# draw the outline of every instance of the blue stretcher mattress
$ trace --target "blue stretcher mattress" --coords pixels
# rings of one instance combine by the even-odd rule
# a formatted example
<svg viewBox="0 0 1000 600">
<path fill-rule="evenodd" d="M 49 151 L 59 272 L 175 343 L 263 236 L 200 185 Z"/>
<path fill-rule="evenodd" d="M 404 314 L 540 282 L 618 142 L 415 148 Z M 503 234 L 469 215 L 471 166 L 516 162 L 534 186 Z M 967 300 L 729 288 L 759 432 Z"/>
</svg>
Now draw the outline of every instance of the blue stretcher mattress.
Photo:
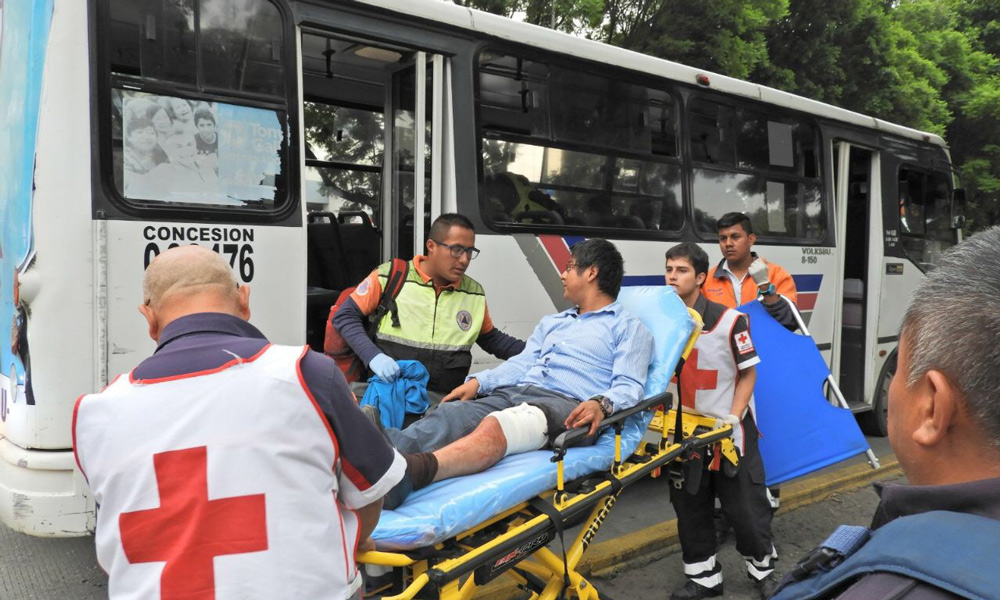
<svg viewBox="0 0 1000 600">
<path fill-rule="evenodd" d="M 408 550 L 432 545 L 459 534 L 520 503 L 556 487 L 557 465 L 551 461 L 552 451 L 541 450 L 507 457 L 486 471 L 468 476 L 438 482 L 411 494 L 405 503 L 393 511 L 384 511 L 372 536 L 380 550 Z M 683 303 L 669 286 L 636 286 L 624 288 L 618 298 L 625 308 L 644 322 L 654 336 L 654 358 L 648 373 L 645 394 L 649 397 L 665 391 L 694 324 Z M 603 432 L 593 446 L 570 449 L 564 460 L 565 478 L 569 480 L 610 468 L 614 458 L 614 433 L 610 429 Z M 635 415 L 627 421 L 622 435 L 623 457 L 635 452 L 652 416 L 649 412 Z"/>
</svg>

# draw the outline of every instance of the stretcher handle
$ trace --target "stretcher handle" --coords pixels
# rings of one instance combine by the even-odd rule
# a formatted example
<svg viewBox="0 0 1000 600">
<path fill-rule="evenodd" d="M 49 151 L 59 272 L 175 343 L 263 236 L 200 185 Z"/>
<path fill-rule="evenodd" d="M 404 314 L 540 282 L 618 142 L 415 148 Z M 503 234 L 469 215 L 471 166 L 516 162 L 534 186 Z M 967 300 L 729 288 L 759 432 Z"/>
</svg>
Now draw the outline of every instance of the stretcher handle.
<svg viewBox="0 0 1000 600">
<path fill-rule="evenodd" d="M 660 405 L 670 406 L 672 402 L 672 395 L 667 391 L 644 400 L 632 407 L 615 413 L 601 422 L 601 428 L 608 426 L 614 426 L 617 430 L 621 428 L 625 420 L 633 415 Z M 578 445 L 584 439 L 588 437 L 589 425 L 568 430 L 559 435 L 552 444 L 553 453 L 552 462 L 558 462 L 562 460 L 569 448 Z"/>
</svg>

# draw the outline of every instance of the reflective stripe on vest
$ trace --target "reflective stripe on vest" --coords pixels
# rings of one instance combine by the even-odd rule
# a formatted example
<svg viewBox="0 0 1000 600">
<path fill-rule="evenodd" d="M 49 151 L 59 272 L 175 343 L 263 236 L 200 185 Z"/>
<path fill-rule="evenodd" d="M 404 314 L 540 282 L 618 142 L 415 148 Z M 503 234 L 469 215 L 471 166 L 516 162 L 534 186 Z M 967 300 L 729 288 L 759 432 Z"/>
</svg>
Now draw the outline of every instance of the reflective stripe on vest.
<svg viewBox="0 0 1000 600">
<path fill-rule="evenodd" d="M 245 359 L 219 371 L 149 382 L 134 382 L 123 376 L 101 393 L 85 396 L 79 401 L 74 432 L 80 463 L 99 507 L 96 531 L 97 560 L 110 575 L 110 599 L 208 596 L 232 598 L 285 598 L 294 590 L 294 598 L 345 600 L 361 586 L 354 560 L 354 548 L 359 532 L 357 516 L 337 501 L 339 458 L 332 430 L 299 381 L 298 364 L 304 348 L 271 345 L 252 359 Z"/>
</svg>

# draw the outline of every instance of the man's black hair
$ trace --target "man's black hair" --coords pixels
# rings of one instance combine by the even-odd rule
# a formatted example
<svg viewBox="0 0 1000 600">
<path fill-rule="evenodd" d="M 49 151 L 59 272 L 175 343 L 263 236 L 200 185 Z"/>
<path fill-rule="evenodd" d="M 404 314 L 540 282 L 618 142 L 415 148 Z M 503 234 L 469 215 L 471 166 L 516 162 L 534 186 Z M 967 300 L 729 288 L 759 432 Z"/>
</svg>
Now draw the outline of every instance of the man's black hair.
<svg viewBox="0 0 1000 600">
<path fill-rule="evenodd" d="M 593 266 L 598 268 L 597 283 L 600 291 L 616 300 L 620 290 L 624 272 L 623 259 L 620 253 L 612 243 L 604 239 L 598 238 L 592 238 L 577 243 L 572 246 L 571 251 L 578 273 L 583 269 Z"/>
<path fill-rule="evenodd" d="M 695 271 L 696 276 L 703 273 L 707 275 L 709 267 L 709 261 L 707 253 L 694 243 L 689 242 L 685 242 L 676 245 L 669 249 L 665 255 L 666 260 L 675 259 L 688 259 Z"/>
<path fill-rule="evenodd" d="M 749 217 L 743 213 L 735 212 L 731 212 L 723 215 L 717 222 L 717 231 L 737 225 L 741 225 L 745 232 L 749 235 L 754 233 L 752 223 Z"/>
<path fill-rule="evenodd" d="M 456 226 L 475 231 L 473 223 L 465 216 L 455 213 L 445 213 L 436 218 L 432 224 L 428 235 L 431 240 L 440 240 L 446 237 L 452 226 Z"/>
</svg>

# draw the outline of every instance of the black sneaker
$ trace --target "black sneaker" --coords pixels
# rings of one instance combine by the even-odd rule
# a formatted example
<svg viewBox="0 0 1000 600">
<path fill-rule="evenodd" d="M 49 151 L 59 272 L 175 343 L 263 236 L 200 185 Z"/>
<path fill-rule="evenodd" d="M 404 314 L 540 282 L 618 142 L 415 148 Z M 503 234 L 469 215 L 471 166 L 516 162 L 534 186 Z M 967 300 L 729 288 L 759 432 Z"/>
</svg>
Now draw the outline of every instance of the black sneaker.
<svg viewBox="0 0 1000 600">
<path fill-rule="evenodd" d="M 762 580 L 754 581 L 754 585 L 757 590 L 761 600 L 767 600 L 774 592 L 777 586 L 777 583 L 771 575 Z"/>
<path fill-rule="evenodd" d="M 408 473 L 404 472 L 403 478 L 383 497 L 383 510 L 393 510 L 402 504 L 413 490 L 413 485 L 412 480 Z"/>
<path fill-rule="evenodd" d="M 722 596 L 723 592 L 723 584 L 710 588 L 699 584 L 689 579 L 684 585 L 676 589 L 670 596 L 670 600 L 700 600 L 698 599 Z"/>
<path fill-rule="evenodd" d="M 384 436 L 384 429 L 381 420 L 379 408 L 375 405 L 367 404 L 361 406 L 360 409 L 365 415 L 376 427 Z"/>
</svg>

